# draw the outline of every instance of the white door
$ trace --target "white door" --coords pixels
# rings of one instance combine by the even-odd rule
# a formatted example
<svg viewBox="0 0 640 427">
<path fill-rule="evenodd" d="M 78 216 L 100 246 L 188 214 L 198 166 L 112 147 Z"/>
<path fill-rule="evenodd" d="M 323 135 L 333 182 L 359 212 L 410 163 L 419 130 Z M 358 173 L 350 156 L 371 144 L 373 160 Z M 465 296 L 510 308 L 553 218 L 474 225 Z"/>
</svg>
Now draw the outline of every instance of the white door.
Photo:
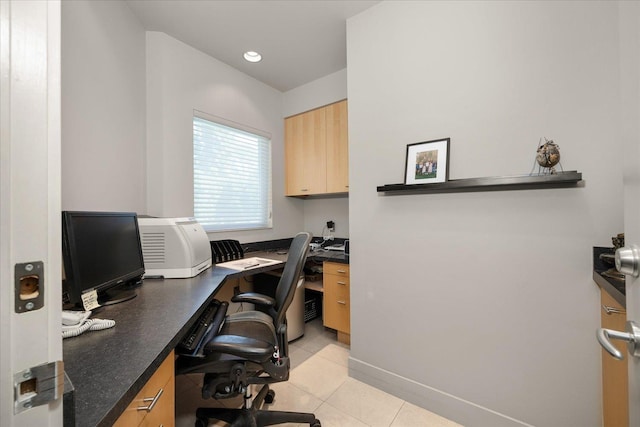
<svg viewBox="0 0 640 427">
<path fill-rule="evenodd" d="M 0 388 L 0 425 L 4 427 L 25 426 L 62 426 L 62 386 L 64 376 L 62 364 L 61 307 L 60 133 L 61 126 L 60 105 L 61 4 L 58 0 L 40 1 L 0 0 Z"/>
<path fill-rule="evenodd" d="M 624 187 L 624 218 L 625 248 L 616 252 L 616 267 L 626 274 L 626 294 L 627 332 L 599 330 L 599 339 L 603 347 L 618 358 L 624 356 L 608 344 L 610 339 L 630 341 L 629 352 L 636 355 L 624 355 L 628 361 L 629 373 L 629 426 L 640 427 L 640 329 L 634 333 L 632 321 L 640 328 L 640 230 L 640 2 L 619 2 L 620 84 L 621 107 L 620 112 L 620 141 L 623 145 Z"/>
</svg>

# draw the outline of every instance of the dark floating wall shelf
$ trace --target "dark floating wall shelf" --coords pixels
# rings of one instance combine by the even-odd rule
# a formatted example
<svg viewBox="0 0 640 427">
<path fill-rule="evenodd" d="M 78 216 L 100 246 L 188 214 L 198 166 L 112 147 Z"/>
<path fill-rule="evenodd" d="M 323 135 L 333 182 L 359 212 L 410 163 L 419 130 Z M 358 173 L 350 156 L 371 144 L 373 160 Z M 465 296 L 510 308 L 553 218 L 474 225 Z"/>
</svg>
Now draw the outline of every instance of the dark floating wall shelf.
<svg viewBox="0 0 640 427">
<path fill-rule="evenodd" d="M 582 179 L 582 173 L 575 171 L 567 171 L 554 174 L 509 176 L 474 178 L 452 180 L 442 183 L 408 185 L 402 184 L 389 184 L 377 187 L 377 192 L 392 194 L 417 194 L 463 192 L 494 191 L 536 189 L 561 188 L 568 187 L 576 187 Z"/>
</svg>

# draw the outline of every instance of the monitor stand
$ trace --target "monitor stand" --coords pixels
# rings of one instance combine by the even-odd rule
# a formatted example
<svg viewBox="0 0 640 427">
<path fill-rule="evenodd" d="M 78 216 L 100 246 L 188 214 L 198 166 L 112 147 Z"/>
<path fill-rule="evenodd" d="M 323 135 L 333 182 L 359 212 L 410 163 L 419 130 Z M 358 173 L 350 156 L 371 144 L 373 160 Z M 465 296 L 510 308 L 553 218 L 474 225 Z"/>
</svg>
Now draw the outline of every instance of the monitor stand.
<svg viewBox="0 0 640 427">
<path fill-rule="evenodd" d="M 98 303 L 102 306 L 117 304 L 123 302 L 127 301 L 136 297 L 137 295 L 135 289 L 123 286 L 112 288 L 99 294 L 98 297 Z"/>
</svg>

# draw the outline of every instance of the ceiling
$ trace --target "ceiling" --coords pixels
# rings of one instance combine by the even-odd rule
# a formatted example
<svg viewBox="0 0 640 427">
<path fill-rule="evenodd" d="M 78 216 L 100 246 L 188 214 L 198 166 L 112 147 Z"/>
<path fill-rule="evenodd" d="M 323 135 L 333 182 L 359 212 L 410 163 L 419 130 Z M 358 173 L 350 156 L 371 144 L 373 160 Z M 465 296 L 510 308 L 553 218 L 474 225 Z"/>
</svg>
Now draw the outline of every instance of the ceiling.
<svg viewBox="0 0 640 427">
<path fill-rule="evenodd" d="M 247 1 L 171 0 L 126 0 L 131 9 L 139 19 L 146 30 L 163 32 L 227 64 L 280 91 L 286 91 L 345 68 L 346 64 L 346 19 L 359 13 L 380 1 L 348 0 Z M 250 50 L 259 52 L 263 58 L 260 63 L 249 63 L 243 59 L 243 53 Z"/>
</svg>

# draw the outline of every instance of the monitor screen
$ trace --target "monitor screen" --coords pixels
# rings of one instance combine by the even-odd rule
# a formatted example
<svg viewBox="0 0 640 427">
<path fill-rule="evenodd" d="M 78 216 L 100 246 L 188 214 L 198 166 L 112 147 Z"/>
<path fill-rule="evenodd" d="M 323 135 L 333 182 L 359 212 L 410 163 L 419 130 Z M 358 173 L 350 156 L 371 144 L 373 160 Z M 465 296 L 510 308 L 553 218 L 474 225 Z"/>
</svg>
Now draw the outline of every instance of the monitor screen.
<svg viewBox="0 0 640 427">
<path fill-rule="evenodd" d="M 126 288 L 128 284 L 139 283 L 144 272 L 144 265 L 136 213 L 124 212 L 91 212 L 63 211 L 62 218 L 63 264 L 65 277 L 64 288 L 68 295 L 69 302 L 76 305 L 82 305 L 82 293 L 94 290 L 98 291 L 98 302 L 103 305 L 119 302 L 135 297 L 135 291 Z"/>
</svg>

